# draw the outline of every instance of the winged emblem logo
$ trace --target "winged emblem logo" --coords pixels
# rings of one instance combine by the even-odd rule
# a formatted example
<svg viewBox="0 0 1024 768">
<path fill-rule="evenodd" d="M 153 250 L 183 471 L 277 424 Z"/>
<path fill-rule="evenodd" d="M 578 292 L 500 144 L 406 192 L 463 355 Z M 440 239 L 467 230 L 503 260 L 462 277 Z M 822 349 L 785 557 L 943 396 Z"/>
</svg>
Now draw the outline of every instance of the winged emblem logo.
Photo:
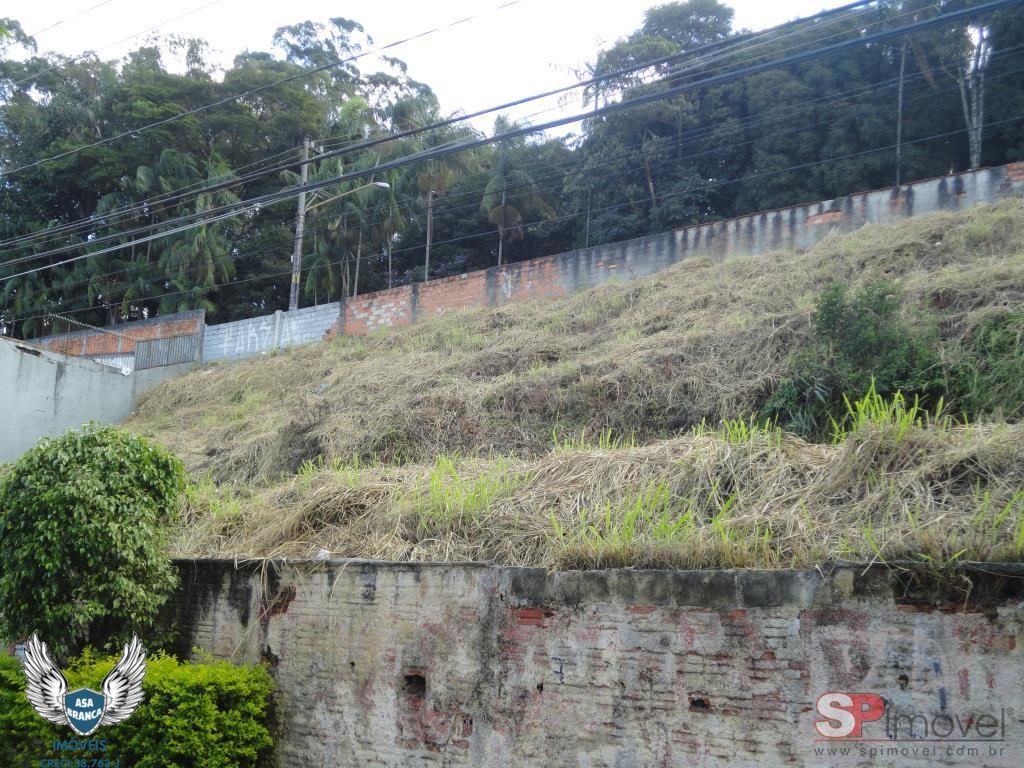
<svg viewBox="0 0 1024 768">
<path fill-rule="evenodd" d="M 145 672 L 145 652 L 137 635 L 126 645 L 119 661 L 103 681 L 101 693 L 85 688 L 68 691 L 68 681 L 50 659 L 46 645 L 34 634 L 26 646 L 23 665 L 27 683 L 26 695 L 31 704 L 42 717 L 54 723 L 67 725 L 80 736 L 88 736 L 101 726 L 114 725 L 128 718 L 143 700 L 142 682 Z"/>
</svg>

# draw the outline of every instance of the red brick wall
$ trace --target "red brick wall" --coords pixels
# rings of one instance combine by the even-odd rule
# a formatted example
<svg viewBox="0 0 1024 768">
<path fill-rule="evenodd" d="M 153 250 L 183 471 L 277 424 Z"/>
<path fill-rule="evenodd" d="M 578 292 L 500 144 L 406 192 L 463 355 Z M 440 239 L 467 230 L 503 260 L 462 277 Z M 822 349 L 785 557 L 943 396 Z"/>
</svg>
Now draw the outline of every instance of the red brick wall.
<svg viewBox="0 0 1024 768">
<path fill-rule="evenodd" d="M 348 335 L 364 335 L 381 327 L 403 327 L 412 324 L 412 286 L 401 287 L 365 295 L 345 301 L 343 307 L 344 328 L 337 330 Z"/>
<path fill-rule="evenodd" d="M 37 346 L 52 351 L 75 356 L 96 356 L 134 353 L 135 341 L 148 340 L 200 333 L 204 327 L 206 313 L 202 310 L 169 315 L 147 320 L 128 323 L 110 328 L 108 333 L 97 330 L 85 330 L 78 332 L 40 338 L 32 341 Z"/>
<path fill-rule="evenodd" d="M 435 316 L 446 311 L 487 306 L 486 271 L 478 271 L 453 277 L 446 278 L 419 285 L 416 315 L 417 320 Z"/>
<path fill-rule="evenodd" d="M 498 271 L 496 277 L 495 304 L 500 305 L 539 298 L 552 298 L 567 295 L 568 291 L 563 286 L 558 267 L 557 256 L 548 256 L 535 260 L 513 264 Z"/>
<path fill-rule="evenodd" d="M 342 321 L 329 333 L 356 336 L 363 335 L 383 327 L 404 327 L 447 311 L 505 304 L 533 299 L 566 296 L 570 291 L 564 286 L 558 263 L 558 256 L 549 256 L 538 259 L 431 281 L 360 296 L 345 302 Z M 599 269 L 607 266 L 602 262 L 597 263 Z M 616 265 L 606 265 L 613 270 Z"/>
</svg>

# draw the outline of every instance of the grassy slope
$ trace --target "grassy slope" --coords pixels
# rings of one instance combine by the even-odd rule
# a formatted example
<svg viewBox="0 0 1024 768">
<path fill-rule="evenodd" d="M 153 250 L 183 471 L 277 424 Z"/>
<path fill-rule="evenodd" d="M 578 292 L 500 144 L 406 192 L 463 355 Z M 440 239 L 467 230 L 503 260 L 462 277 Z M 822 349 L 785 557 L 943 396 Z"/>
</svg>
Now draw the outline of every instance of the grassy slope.
<svg viewBox="0 0 1024 768">
<path fill-rule="evenodd" d="M 177 546 L 183 555 L 311 555 L 323 548 L 342 556 L 426 559 L 479 559 L 557 567 L 581 565 L 804 565 L 824 558 L 933 557 L 1019 558 L 1023 550 L 1024 427 L 1002 423 L 914 427 L 900 438 L 894 428 L 869 426 L 835 446 L 812 445 L 776 431 L 745 437 L 692 428 L 754 411 L 785 373 L 786 357 L 807 334 L 815 297 L 829 280 L 840 277 L 856 287 L 885 277 L 901 282 L 912 305 L 936 311 L 947 356 L 984 316 L 998 308 L 1024 309 L 1024 204 L 1015 201 L 962 214 L 934 216 L 829 239 L 805 255 L 782 253 L 717 263 L 689 260 L 646 280 L 596 289 L 564 300 L 453 314 L 408 330 L 303 347 L 263 359 L 206 369 L 155 390 L 127 426 L 155 437 L 182 456 L 201 483 L 190 495 Z"/>
</svg>

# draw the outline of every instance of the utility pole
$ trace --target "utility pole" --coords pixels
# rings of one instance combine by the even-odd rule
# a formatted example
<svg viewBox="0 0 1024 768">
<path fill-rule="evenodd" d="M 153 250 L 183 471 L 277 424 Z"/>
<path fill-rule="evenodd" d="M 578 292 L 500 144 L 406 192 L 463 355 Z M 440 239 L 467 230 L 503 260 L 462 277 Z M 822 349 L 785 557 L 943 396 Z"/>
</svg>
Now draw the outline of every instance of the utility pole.
<svg viewBox="0 0 1024 768">
<path fill-rule="evenodd" d="M 360 225 L 359 233 L 359 237 L 357 249 L 354 285 L 352 295 L 354 298 L 358 294 L 359 272 L 360 268 L 362 239 L 363 235 L 362 228 Z"/>
<path fill-rule="evenodd" d="M 301 265 L 305 212 L 305 186 L 307 182 L 309 155 L 311 143 L 310 139 L 306 137 L 303 144 L 303 159 L 300 175 L 300 192 L 298 198 L 298 204 L 292 261 L 292 277 L 290 290 L 289 311 L 298 310 L 298 296 L 301 273 Z"/>
<path fill-rule="evenodd" d="M 497 260 L 497 265 L 502 266 L 503 250 L 505 235 L 505 227 L 507 223 L 506 212 L 506 189 L 503 188 L 502 192 L 501 207 L 502 211 L 501 216 L 501 222 L 499 225 L 499 246 Z"/>
<path fill-rule="evenodd" d="M 898 89 L 898 105 L 897 128 L 896 151 L 896 187 L 899 188 L 901 184 L 901 166 L 902 144 L 903 114 L 904 76 L 908 42 L 905 37 L 902 47 L 900 63 L 900 69 Z"/>
<path fill-rule="evenodd" d="M 424 282 L 429 282 L 430 258 L 430 254 L 432 238 L 432 216 L 434 191 L 431 188 L 428 192 L 427 209 L 426 253 L 425 262 L 425 267 Z"/>
<path fill-rule="evenodd" d="M 585 248 L 589 248 L 591 217 L 592 189 L 588 189 L 588 205 L 585 229 Z"/>
</svg>

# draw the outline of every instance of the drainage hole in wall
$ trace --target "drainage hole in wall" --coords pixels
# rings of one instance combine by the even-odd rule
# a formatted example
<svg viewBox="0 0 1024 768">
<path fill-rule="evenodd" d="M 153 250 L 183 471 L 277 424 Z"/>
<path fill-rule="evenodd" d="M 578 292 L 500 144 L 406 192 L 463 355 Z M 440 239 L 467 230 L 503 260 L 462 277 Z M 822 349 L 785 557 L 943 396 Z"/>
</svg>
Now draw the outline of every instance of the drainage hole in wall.
<svg viewBox="0 0 1024 768">
<path fill-rule="evenodd" d="M 537 684 L 536 688 L 537 692 L 542 693 L 543 693 L 544 687 L 544 686 L 543 682 L 541 682 Z"/>
<path fill-rule="evenodd" d="M 901 690 L 907 690 L 909 686 L 909 677 L 905 674 L 900 674 L 897 679 Z"/>
<path fill-rule="evenodd" d="M 690 711 L 710 711 L 711 709 L 709 698 L 705 696 L 694 696 L 690 698 Z"/>
<path fill-rule="evenodd" d="M 426 691 L 426 680 L 423 675 L 415 673 L 404 675 L 404 689 L 407 694 L 412 697 L 421 698 L 425 697 Z"/>
</svg>

